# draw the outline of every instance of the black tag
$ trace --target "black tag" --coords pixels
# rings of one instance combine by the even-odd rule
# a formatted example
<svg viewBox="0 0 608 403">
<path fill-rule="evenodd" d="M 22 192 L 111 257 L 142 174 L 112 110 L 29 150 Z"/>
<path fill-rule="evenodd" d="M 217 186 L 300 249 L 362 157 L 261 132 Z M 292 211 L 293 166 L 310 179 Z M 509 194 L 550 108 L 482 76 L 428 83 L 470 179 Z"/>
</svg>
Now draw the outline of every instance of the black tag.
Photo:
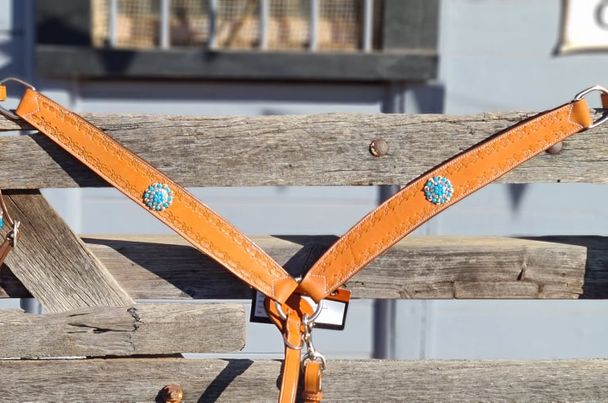
<svg viewBox="0 0 608 403">
<path fill-rule="evenodd" d="M 315 328 L 319 328 L 337 330 L 343 330 L 345 326 L 345 320 L 351 292 L 344 289 L 339 289 L 323 300 L 322 310 L 315 322 Z M 266 311 L 264 303 L 265 299 L 264 295 L 254 290 L 253 294 L 250 321 L 256 323 L 271 323 Z M 304 297 L 315 309 L 317 304 L 309 297 Z"/>
</svg>

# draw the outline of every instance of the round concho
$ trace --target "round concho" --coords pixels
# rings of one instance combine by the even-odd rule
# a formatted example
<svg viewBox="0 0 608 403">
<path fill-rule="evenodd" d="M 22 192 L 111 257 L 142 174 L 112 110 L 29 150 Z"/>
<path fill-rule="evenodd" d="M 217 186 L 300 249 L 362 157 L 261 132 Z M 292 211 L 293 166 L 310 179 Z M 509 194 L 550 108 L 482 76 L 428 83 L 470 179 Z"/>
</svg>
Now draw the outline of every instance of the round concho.
<svg viewBox="0 0 608 403">
<path fill-rule="evenodd" d="M 429 202 L 439 205 L 443 204 L 449 201 L 453 194 L 453 186 L 449 179 L 442 176 L 436 176 L 429 179 L 426 183 L 423 190 L 426 198 Z"/>
<path fill-rule="evenodd" d="M 173 198 L 173 194 L 171 190 L 168 185 L 160 183 L 154 183 L 146 189 L 144 193 L 143 200 L 147 207 L 152 210 L 158 211 L 162 211 L 168 208 L 172 204 Z"/>
</svg>

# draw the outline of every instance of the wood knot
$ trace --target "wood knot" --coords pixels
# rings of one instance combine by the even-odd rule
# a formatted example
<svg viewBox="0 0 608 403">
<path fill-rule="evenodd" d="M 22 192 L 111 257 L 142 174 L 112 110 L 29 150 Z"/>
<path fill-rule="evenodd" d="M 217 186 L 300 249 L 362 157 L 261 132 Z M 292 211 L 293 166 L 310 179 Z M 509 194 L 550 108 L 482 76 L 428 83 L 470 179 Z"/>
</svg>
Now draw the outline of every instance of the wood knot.
<svg viewBox="0 0 608 403">
<path fill-rule="evenodd" d="M 164 386 L 159 393 L 159 398 L 157 401 L 164 403 L 181 403 L 183 400 L 183 391 L 180 385 L 176 384 L 169 384 Z"/>
</svg>

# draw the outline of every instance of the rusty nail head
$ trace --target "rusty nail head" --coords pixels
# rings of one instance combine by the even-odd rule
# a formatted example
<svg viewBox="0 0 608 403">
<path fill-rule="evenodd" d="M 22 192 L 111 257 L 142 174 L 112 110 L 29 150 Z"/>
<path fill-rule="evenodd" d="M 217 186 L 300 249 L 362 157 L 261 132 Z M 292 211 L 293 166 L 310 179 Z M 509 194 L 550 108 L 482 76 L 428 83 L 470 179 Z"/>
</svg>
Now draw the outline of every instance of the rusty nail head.
<svg viewBox="0 0 608 403">
<path fill-rule="evenodd" d="M 164 403 L 181 403 L 183 399 L 183 391 L 180 385 L 176 384 L 170 384 L 163 387 L 161 391 L 161 395 L 164 400 Z"/>
<path fill-rule="evenodd" d="M 380 139 L 375 139 L 370 143 L 369 150 L 372 155 L 376 157 L 380 157 L 386 155 L 388 152 L 388 144 L 384 139 L 378 138 Z"/>
<path fill-rule="evenodd" d="M 563 142 L 560 142 L 553 145 L 547 149 L 546 150 L 547 153 L 553 155 L 557 154 L 561 152 L 563 148 Z"/>
</svg>

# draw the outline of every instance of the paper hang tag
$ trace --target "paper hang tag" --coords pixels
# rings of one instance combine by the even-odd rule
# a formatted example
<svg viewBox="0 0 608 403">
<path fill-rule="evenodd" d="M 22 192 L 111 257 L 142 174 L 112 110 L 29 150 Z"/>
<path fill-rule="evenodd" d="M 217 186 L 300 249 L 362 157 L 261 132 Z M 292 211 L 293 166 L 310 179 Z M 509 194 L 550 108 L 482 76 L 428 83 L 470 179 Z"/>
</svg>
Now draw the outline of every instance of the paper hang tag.
<svg viewBox="0 0 608 403">
<path fill-rule="evenodd" d="M 337 330 L 343 330 L 345 326 L 345 320 L 351 293 L 350 291 L 340 288 L 324 299 L 321 312 L 315 322 L 315 328 L 319 328 Z M 271 323 L 266 311 L 264 303 L 266 297 L 259 292 L 254 291 L 252 301 L 252 305 L 250 318 L 250 322 L 259 323 Z M 304 299 L 316 310 L 317 304 L 309 297 L 305 296 Z"/>
</svg>

